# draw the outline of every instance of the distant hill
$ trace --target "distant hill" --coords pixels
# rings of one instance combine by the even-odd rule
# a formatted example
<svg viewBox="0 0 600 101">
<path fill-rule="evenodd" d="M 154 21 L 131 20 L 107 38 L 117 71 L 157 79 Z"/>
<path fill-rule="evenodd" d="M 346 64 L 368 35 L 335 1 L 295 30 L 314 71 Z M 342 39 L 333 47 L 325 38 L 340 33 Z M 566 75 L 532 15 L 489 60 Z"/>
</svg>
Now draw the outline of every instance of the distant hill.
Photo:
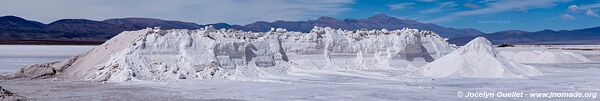
<svg viewBox="0 0 600 101">
<path fill-rule="evenodd" d="M 59 31 L 69 32 L 80 33 L 96 33 L 100 34 L 105 33 L 119 33 L 125 30 L 129 30 L 131 29 L 125 27 L 109 23 L 84 19 L 63 19 L 51 23 L 46 26 L 47 31 L 48 30 Z"/>
<path fill-rule="evenodd" d="M 34 21 L 30 21 L 19 17 L 13 16 L 2 16 L 4 17 L 0 17 L 0 28 L 7 28 L 24 29 L 37 29 L 44 28 L 45 26 L 45 24 L 38 22 Z"/>
<path fill-rule="evenodd" d="M 4 16 L 0 18 L 0 43 L 15 44 L 23 44 L 38 43 L 48 41 L 52 41 L 57 44 L 68 41 L 70 43 L 75 42 L 71 40 L 78 40 L 76 44 L 95 44 L 100 43 L 108 38 L 113 37 L 103 33 L 95 33 L 82 31 L 78 31 L 80 27 L 68 27 L 68 29 L 62 29 L 72 25 L 64 23 L 68 23 L 73 22 L 73 20 L 65 20 L 53 22 L 52 24 L 47 25 L 39 22 L 27 20 L 14 16 Z M 99 26 L 95 23 L 91 24 L 88 26 Z M 91 30 L 94 30 L 98 28 L 95 28 Z"/>
<path fill-rule="evenodd" d="M 545 30 L 533 32 L 522 31 L 516 30 L 511 30 L 503 31 L 482 35 L 481 36 L 485 37 L 495 44 L 509 43 L 510 44 L 600 44 L 600 27 L 593 28 L 589 28 L 572 30 L 561 30 L 557 31 L 551 30 Z M 453 38 L 449 40 L 452 43 L 462 45 L 470 40 L 476 37 L 463 37 L 461 38 Z"/>
<path fill-rule="evenodd" d="M 212 25 L 214 28 L 219 29 L 229 29 L 234 26 L 240 26 L 238 25 L 230 25 L 226 23 L 217 23 L 213 24 L 208 24 L 204 26 L 208 26 Z"/>
<path fill-rule="evenodd" d="M 484 33 L 474 29 L 457 29 L 444 27 L 428 23 L 421 23 L 416 21 L 396 18 L 381 14 L 364 19 L 349 19 L 339 20 L 329 17 L 321 17 L 315 20 L 303 21 L 281 21 L 269 22 L 259 21 L 245 25 L 232 25 L 225 23 L 219 23 L 203 25 L 187 22 L 165 20 L 149 18 L 123 18 L 109 19 L 101 21 L 97 21 L 84 19 L 63 19 L 55 21 L 49 24 L 44 24 L 39 22 L 27 20 L 16 16 L 6 16 L 0 17 L 0 44 L 62 44 L 66 43 L 71 44 L 99 44 L 123 31 L 132 30 L 137 30 L 150 27 L 160 27 L 164 29 L 198 29 L 210 25 L 216 28 L 233 29 L 249 31 L 262 32 L 268 31 L 272 28 L 285 28 L 290 31 L 309 32 L 314 26 L 329 27 L 340 29 L 354 30 L 359 29 L 389 29 L 387 30 L 401 29 L 407 27 L 433 31 L 444 37 L 460 37 L 480 35 Z"/>
<path fill-rule="evenodd" d="M 457 29 L 445 27 L 429 23 L 421 23 L 413 20 L 401 19 L 396 18 L 388 16 L 384 14 L 378 14 L 371 17 L 364 19 L 350 19 L 338 20 L 334 18 L 330 17 L 321 17 L 316 20 L 302 21 L 280 21 L 270 22 L 258 21 L 247 25 L 241 26 L 228 26 L 231 28 L 241 30 L 249 31 L 262 32 L 270 30 L 270 28 L 284 28 L 290 31 L 309 32 L 314 26 L 331 27 L 335 29 L 345 29 L 349 30 L 366 29 L 385 29 L 392 30 L 406 28 L 413 28 L 433 31 L 437 33 L 441 36 L 451 38 L 457 37 L 474 36 L 484 34 L 483 32 L 473 29 Z"/>
<path fill-rule="evenodd" d="M 364 19 L 346 19 L 340 20 L 330 17 L 321 17 L 315 20 L 301 21 L 279 21 L 271 22 L 259 21 L 245 25 L 232 25 L 225 23 L 219 23 L 203 25 L 188 22 L 172 21 L 148 18 L 121 18 L 98 21 L 83 19 L 63 19 L 55 21 L 49 24 L 45 24 L 35 21 L 28 20 L 14 16 L 4 16 L 0 17 L 0 44 L 100 44 L 123 31 L 132 30 L 137 30 L 149 27 L 160 27 L 164 29 L 198 29 L 210 25 L 216 28 L 233 29 L 260 32 L 268 31 L 272 28 L 285 28 L 290 31 L 309 32 L 314 26 L 331 27 L 337 29 L 345 29 L 349 30 L 364 29 L 386 29 L 390 30 L 406 28 L 414 28 L 433 31 L 444 37 L 450 38 L 450 43 L 461 45 L 466 43 L 477 36 L 481 36 L 485 37 L 495 44 L 509 43 L 514 44 L 600 44 L 600 27 L 572 30 L 562 30 L 558 31 L 550 30 L 545 30 L 534 32 L 515 30 L 502 31 L 488 34 L 484 34 L 476 29 L 458 29 L 450 28 L 428 23 L 421 23 L 413 20 L 399 19 L 382 14 L 378 14 Z"/>
<path fill-rule="evenodd" d="M 83 19 L 63 19 L 55 21 L 49 24 L 45 24 L 34 21 L 27 20 L 14 16 L 4 16 L 0 18 L 0 44 L 101 44 L 106 40 L 111 38 L 122 31 L 143 29 L 149 27 L 161 27 L 164 29 L 197 29 L 205 26 L 193 23 L 174 21 L 169 21 L 157 19 L 145 18 L 132 18 L 110 19 L 102 21 L 98 21 Z"/>
<path fill-rule="evenodd" d="M 290 31 L 309 32 L 314 26 L 329 27 L 340 29 L 354 30 L 359 29 L 386 29 L 390 30 L 406 28 L 414 28 L 433 31 L 439 34 L 440 36 L 449 38 L 450 43 L 461 45 L 466 43 L 477 36 L 481 36 L 485 37 L 495 44 L 509 43 L 514 44 L 600 44 L 600 27 L 571 30 L 561 30 L 557 31 L 551 30 L 546 30 L 531 32 L 516 30 L 509 30 L 486 34 L 476 29 L 458 29 L 445 27 L 429 23 L 422 23 L 412 20 L 400 19 L 382 14 L 378 14 L 371 17 L 360 19 L 346 19 L 340 20 L 330 17 L 321 17 L 315 20 L 301 21 L 277 21 L 271 22 L 259 21 L 245 25 L 232 25 L 225 23 L 219 23 L 203 25 L 187 22 L 175 21 L 147 18 L 120 18 L 98 21 L 83 19 L 63 19 L 47 24 L 29 20 L 14 16 L 4 16 L 0 17 L 0 44 L 100 44 L 123 31 L 132 30 L 137 30 L 150 27 L 160 27 L 164 29 L 197 29 L 211 25 L 219 29 L 233 29 L 258 32 L 268 31 L 272 28 L 284 28 Z"/>
<path fill-rule="evenodd" d="M 102 22 L 118 25 L 124 27 L 131 29 L 141 29 L 149 27 L 154 27 L 159 26 L 164 29 L 198 29 L 204 27 L 204 25 L 199 25 L 195 23 L 176 21 L 169 21 L 157 19 L 149 18 L 120 18 L 118 19 L 111 19 L 103 20 Z"/>
</svg>

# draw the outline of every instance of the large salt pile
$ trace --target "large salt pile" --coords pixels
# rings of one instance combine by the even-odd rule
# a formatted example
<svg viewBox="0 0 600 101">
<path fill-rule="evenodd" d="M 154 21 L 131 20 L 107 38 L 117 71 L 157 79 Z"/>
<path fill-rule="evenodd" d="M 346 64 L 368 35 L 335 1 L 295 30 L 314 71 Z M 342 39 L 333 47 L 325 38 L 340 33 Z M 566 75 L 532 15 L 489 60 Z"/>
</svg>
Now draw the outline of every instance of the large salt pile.
<svg viewBox="0 0 600 101">
<path fill-rule="evenodd" d="M 536 76 L 542 73 L 532 66 L 525 65 L 508 60 L 501 56 L 492 46 L 491 42 L 486 39 L 482 37 L 477 37 L 464 46 L 440 58 L 421 67 L 417 72 L 426 77 L 462 77 L 485 78 L 521 78 L 527 76 Z"/>
<path fill-rule="evenodd" d="M 355 31 L 339 30 L 329 28 L 316 27 L 309 33 L 289 32 L 284 29 L 273 29 L 268 32 L 246 32 L 234 30 L 218 30 L 210 26 L 197 30 L 162 30 L 158 28 L 124 32 L 114 37 L 103 44 L 85 53 L 70 58 L 64 61 L 34 65 L 24 68 L 5 78 L 49 78 L 53 77 L 69 79 L 78 79 L 94 81 L 162 80 L 185 79 L 214 79 L 247 80 L 286 74 L 290 68 L 300 68 L 305 69 L 320 63 L 329 64 L 316 69 L 368 69 L 379 68 L 373 64 L 383 65 L 383 67 L 393 67 L 393 63 L 404 61 L 418 61 L 425 62 L 430 61 L 455 49 L 450 44 L 433 32 L 408 29 L 390 31 L 384 30 L 359 30 Z"/>
<path fill-rule="evenodd" d="M 555 51 L 545 50 L 543 51 L 521 51 L 517 52 L 509 51 L 501 51 L 500 54 L 508 59 L 521 63 L 582 63 L 593 62 L 590 59 L 582 55 L 576 53 L 563 51 Z"/>
</svg>

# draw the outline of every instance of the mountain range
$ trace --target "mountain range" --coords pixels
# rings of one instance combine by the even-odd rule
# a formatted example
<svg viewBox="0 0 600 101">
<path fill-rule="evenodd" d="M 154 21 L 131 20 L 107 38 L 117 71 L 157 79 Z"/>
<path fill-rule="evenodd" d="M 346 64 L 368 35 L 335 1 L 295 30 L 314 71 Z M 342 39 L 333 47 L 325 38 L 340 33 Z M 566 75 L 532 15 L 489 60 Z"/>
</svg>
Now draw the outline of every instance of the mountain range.
<svg viewBox="0 0 600 101">
<path fill-rule="evenodd" d="M 349 30 L 366 29 L 385 29 L 392 30 L 406 28 L 413 28 L 433 31 L 439 34 L 443 37 L 453 38 L 457 37 L 474 36 L 484 34 L 483 32 L 473 29 L 457 29 L 445 27 L 429 23 L 421 23 L 413 20 L 401 19 L 396 18 L 388 16 L 384 14 L 378 14 L 371 17 L 364 19 L 348 19 L 338 20 L 334 18 L 330 17 L 321 17 L 316 20 L 302 21 L 282 21 L 268 22 L 260 21 L 242 26 L 231 26 L 231 28 L 236 29 L 248 31 L 255 31 L 262 32 L 270 30 L 270 28 L 284 28 L 290 31 L 309 32 L 314 26 L 329 27 L 336 29 L 345 29 Z"/>
<path fill-rule="evenodd" d="M 225 23 L 219 23 L 203 25 L 187 22 L 165 20 L 149 18 L 121 18 L 98 21 L 83 19 L 63 19 L 52 22 L 48 24 L 44 24 L 36 21 L 27 20 L 16 16 L 6 16 L 0 17 L 0 44 L 63 44 L 67 43 L 80 44 L 98 44 L 123 31 L 132 30 L 137 30 L 149 27 L 160 27 L 163 29 L 198 29 L 206 26 L 211 25 L 219 29 L 223 28 L 259 32 L 263 32 L 268 31 L 272 28 L 284 28 L 290 31 L 309 32 L 314 26 L 331 27 L 337 29 L 357 30 L 358 29 L 386 29 L 390 30 L 401 29 L 406 27 L 411 28 L 415 28 L 434 31 L 438 33 L 442 36 L 451 38 L 460 37 L 473 36 L 482 34 L 484 33 L 474 29 L 457 29 L 440 26 L 429 23 L 421 23 L 413 20 L 399 19 L 382 14 L 378 14 L 364 19 L 350 19 L 338 20 L 331 17 L 321 17 L 315 20 L 303 21 L 279 21 L 271 22 L 259 21 L 245 25 L 232 25 Z"/>
<path fill-rule="evenodd" d="M 385 29 L 392 30 L 406 28 L 414 28 L 433 31 L 444 37 L 449 38 L 450 42 L 461 45 L 478 36 L 483 36 L 489 39 L 496 44 L 507 43 L 530 44 L 600 44 L 596 41 L 600 39 L 599 28 L 595 28 L 575 30 L 565 30 L 557 31 L 547 30 L 535 32 L 530 32 L 514 30 L 503 31 L 487 34 L 475 29 L 458 29 L 440 26 L 435 24 L 418 22 L 413 20 L 395 18 L 384 14 L 378 14 L 364 19 L 337 19 L 330 17 L 319 17 L 318 19 L 305 21 L 282 21 L 280 20 L 272 22 L 259 21 L 245 25 L 232 25 L 225 23 L 219 23 L 202 25 L 194 23 L 178 21 L 173 21 L 149 18 L 118 18 L 99 21 L 83 19 L 62 19 L 46 24 L 35 21 L 25 19 L 15 16 L 4 16 L 0 17 L 0 44 L 100 44 L 123 31 L 144 29 L 150 27 L 160 27 L 163 29 L 198 29 L 210 25 L 218 29 L 232 29 L 248 31 L 261 32 L 269 31 L 272 28 L 284 28 L 290 31 L 309 32 L 314 26 L 327 27 L 331 27 L 335 29 L 355 30 L 360 29 Z"/>
<path fill-rule="evenodd" d="M 145 28 L 158 26 L 164 29 L 197 29 L 205 26 L 193 23 L 174 21 L 169 21 L 157 19 L 145 18 L 133 18 L 109 19 L 101 21 L 97 21 L 84 19 L 63 19 L 52 22 L 48 24 L 44 24 L 36 21 L 27 20 L 16 16 L 4 16 L 0 18 L 0 43 L 3 44 L 99 44 L 123 31 L 133 30 L 137 30 Z"/>
<path fill-rule="evenodd" d="M 600 44 L 600 27 L 595 27 L 593 28 L 589 28 L 570 30 L 561 30 L 557 31 L 551 30 L 545 30 L 533 32 L 522 31 L 518 30 L 512 30 L 502 31 L 488 34 L 478 35 L 484 37 L 485 37 L 495 44 L 504 44 L 502 43 L 511 44 L 548 44 L 561 45 L 559 44 L 568 45 L 583 45 Z M 466 44 L 470 40 L 477 36 L 473 36 L 471 37 L 450 38 L 449 42 L 460 45 Z"/>
</svg>

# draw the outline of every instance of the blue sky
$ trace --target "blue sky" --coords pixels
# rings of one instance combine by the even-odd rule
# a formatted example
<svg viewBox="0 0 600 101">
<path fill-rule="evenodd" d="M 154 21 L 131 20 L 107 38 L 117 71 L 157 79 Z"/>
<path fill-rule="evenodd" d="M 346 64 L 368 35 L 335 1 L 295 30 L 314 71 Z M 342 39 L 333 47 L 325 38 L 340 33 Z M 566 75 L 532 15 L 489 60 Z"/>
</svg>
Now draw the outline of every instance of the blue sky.
<svg viewBox="0 0 600 101">
<path fill-rule="evenodd" d="M 340 15 L 338 18 L 363 18 L 376 13 L 382 13 L 396 17 L 437 24 L 444 26 L 459 28 L 475 28 L 485 32 L 492 32 L 515 29 L 517 30 L 536 31 L 547 29 L 559 30 L 564 29 L 575 29 L 595 27 L 600 27 L 600 18 L 597 13 L 600 11 L 600 0 L 501 0 L 464 0 L 460 1 L 440 0 L 413 0 L 409 1 L 405 0 L 360 0 L 351 6 L 353 11 Z"/>
<path fill-rule="evenodd" d="M 58 19 L 71 18 L 81 18 L 97 20 L 102 20 L 110 18 L 137 17 L 144 17 L 193 22 L 201 24 L 224 22 L 232 24 L 246 24 L 258 21 L 295 20 L 307 20 L 316 19 L 320 16 L 329 16 L 340 19 L 349 18 L 364 18 L 381 13 L 400 18 L 415 20 L 422 22 L 431 23 L 454 28 L 474 28 L 486 32 L 492 32 L 515 29 L 515 30 L 536 31 L 547 29 L 559 30 L 564 29 L 574 29 L 600 27 L 600 18 L 597 13 L 600 13 L 600 0 L 457 0 L 338 0 L 0 0 L 0 15 L 13 15 L 45 23 L 49 23 Z"/>
</svg>

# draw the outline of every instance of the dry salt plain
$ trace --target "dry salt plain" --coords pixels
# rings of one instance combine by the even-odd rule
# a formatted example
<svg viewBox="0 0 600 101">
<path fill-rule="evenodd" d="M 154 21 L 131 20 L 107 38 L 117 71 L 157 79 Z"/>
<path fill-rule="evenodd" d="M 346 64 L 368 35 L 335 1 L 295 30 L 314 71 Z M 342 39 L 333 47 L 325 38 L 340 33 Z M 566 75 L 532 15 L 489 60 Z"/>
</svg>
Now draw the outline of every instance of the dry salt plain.
<svg viewBox="0 0 600 101">
<path fill-rule="evenodd" d="M 360 101 L 401 100 L 411 101 L 420 100 L 553 100 L 600 100 L 595 94 L 600 92 L 600 46 L 590 45 L 535 45 L 500 48 L 491 46 L 489 42 L 483 38 L 477 38 L 461 48 L 446 43 L 444 39 L 431 32 L 408 29 L 392 31 L 383 30 L 373 31 L 345 31 L 326 28 L 316 28 L 310 33 L 296 33 L 278 29 L 265 33 L 250 33 L 206 28 L 193 31 L 148 29 L 123 33 L 100 46 L 42 46 L 20 45 L 0 45 L 0 70 L 4 73 L 0 85 L 20 98 L 32 100 L 195 100 L 222 101 L 269 100 L 356 100 Z M 585 93 L 586 97 L 531 97 L 527 94 L 520 97 L 512 92 L 525 94 L 559 92 L 564 93 Z M 468 95 L 477 94 L 493 93 L 497 95 L 488 97 Z M 53 64 L 42 64 L 54 61 L 63 61 Z M 20 69 L 29 66 L 28 69 Z"/>
</svg>

